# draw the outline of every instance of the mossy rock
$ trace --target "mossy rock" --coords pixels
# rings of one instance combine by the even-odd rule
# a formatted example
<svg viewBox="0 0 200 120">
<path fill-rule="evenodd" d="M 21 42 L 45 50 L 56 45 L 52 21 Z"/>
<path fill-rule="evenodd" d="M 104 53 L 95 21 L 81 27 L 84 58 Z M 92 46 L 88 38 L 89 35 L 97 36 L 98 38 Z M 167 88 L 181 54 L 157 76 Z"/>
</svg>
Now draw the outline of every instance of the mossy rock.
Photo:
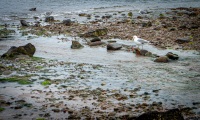
<svg viewBox="0 0 200 120">
<path fill-rule="evenodd" d="M 79 49 L 85 47 L 82 45 L 77 41 L 72 41 L 72 43 L 71 48 L 74 49 Z"/>
<path fill-rule="evenodd" d="M 130 11 L 128 14 L 129 17 L 132 17 L 133 15 L 132 11 L 131 13 Z"/>
<path fill-rule="evenodd" d="M 18 55 L 29 55 L 27 56 L 32 57 L 36 50 L 35 46 L 30 43 L 26 44 L 25 46 L 21 46 L 17 47 L 13 46 L 5 53 L 0 57 L 4 58 L 13 58 L 17 56 Z"/>
</svg>

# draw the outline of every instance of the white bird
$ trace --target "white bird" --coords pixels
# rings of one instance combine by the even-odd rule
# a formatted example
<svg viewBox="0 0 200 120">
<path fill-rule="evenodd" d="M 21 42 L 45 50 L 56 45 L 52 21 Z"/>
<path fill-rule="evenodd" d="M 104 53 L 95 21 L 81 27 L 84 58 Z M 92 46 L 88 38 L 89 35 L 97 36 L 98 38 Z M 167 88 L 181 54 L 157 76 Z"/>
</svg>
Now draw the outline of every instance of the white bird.
<svg viewBox="0 0 200 120">
<path fill-rule="evenodd" d="M 139 48 L 139 45 L 142 45 L 142 50 L 143 48 L 143 44 L 149 43 L 149 41 L 136 37 L 138 36 L 133 36 L 134 41 L 138 46 Z"/>
</svg>

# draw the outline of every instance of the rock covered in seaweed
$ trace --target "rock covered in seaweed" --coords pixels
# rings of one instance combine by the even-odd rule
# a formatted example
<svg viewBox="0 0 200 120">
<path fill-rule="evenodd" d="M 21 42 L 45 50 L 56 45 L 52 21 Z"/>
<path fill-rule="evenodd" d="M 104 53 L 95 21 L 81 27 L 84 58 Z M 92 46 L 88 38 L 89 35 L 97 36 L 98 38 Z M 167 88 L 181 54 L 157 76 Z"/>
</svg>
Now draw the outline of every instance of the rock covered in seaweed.
<svg viewBox="0 0 200 120">
<path fill-rule="evenodd" d="M 136 120 L 184 120 L 183 115 L 182 115 L 180 110 L 178 109 L 174 109 L 164 112 L 156 112 L 158 111 L 148 112 L 143 114 L 136 118 Z"/>
<path fill-rule="evenodd" d="M 78 42 L 79 41 L 74 41 L 73 39 L 71 47 L 73 49 L 79 49 L 85 47 Z"/>
<path fill-rule="evenodd" d="M 18 46 L 20 47 L 13 46 L 5 53 L 0 57 L 5 58 L 14 58 L 18 56 L 19 55 L 29 55 L 27 56 L 32 57 L 34 54 L 36 50 L 35 46 L 30 43 L 27 44 L 23 46 Z"/>
</svg>

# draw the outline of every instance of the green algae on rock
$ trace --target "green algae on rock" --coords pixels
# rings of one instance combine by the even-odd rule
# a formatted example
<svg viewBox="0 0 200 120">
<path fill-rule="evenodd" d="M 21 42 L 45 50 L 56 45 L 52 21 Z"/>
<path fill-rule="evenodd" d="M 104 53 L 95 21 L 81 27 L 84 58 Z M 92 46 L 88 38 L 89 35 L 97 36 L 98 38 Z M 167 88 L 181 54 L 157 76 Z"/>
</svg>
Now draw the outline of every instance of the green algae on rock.
<svg viewBox="0 0 200 120">
<path fill-rule="evenodd" d="M 0 78 L 0 82 L 16 82 L 22 85 L 32 84 L 32 82 L 28 80 L 28 77 L 23 77 L 15 76 L 17 77 L 4 78 Z"/>
<path fill-rule="evenodd" d="M 50 80 L 43 80 L 45 81 L 41 82 L 41 85 L 46 86 L 47 86 L 52 84 Z"/>
</svg>

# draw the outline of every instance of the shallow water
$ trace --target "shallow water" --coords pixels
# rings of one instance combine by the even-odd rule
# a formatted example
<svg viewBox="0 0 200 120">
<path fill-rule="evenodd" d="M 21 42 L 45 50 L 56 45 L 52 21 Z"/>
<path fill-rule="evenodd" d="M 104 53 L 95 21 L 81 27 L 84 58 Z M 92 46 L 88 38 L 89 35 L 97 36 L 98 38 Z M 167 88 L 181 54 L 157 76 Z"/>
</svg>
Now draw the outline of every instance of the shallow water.
<svg viewBox="0 0 200 120">
<path fill-rule="evenodd" d="M 118 0 L 82 0 L 71 1 L 67 0 L 33 0 L 35 1 L 29 0 L 1 0 L 0 3 L 0 22 L 2 23 L 6 23 L 10 21 L 14 22 L 13 21 L 21 19 L 27 19 L 31 18 L 31 19 L 35 16 L 39 16 L 37 17 L 41 18 L 45 17 L 47 12 L 52 12 L 52 14 L 51 15 L 61 19 L 68 18 L 73 19 L 71 18 L 76 18 L 77 14 L 80 13 L 84 12 L 91 13 L 97 13 L 101 12 L 106 13 L 124 11 L 133 11 L 137 12 L 140 10 L 147 10 L 168 8 L 181 7 L 199 7 L 200 1 L 196 0 L 175 0 L 177 1 L 167 0 L 164 1 L 160 0 L 153 0 L 149 1 L 143 0 L 128 0 L 124 1 Z M 36 7 L 38 11 L 29 11 L 30 8 L 33 8 Z"/>
<path fill-rule="evenodd" d="M 86 63 L 79 71 L 75 64 L 71 66 L 58 66 L 47 68 L 47 72 L 37 72 L 36 74 L 41 77 L 45 77 L 54 80 L 61 79 L 66 79 L 71 75 L 77 76 L 82 75 L 85 79 L 83 80 L 79 78 L 62 83 L 62 85 L 68 86 L 68 89 L 75 90 L 87 89 L 92 90 L 99 88 L 106 90 L 109 95 L 113 90 L 122 94 L 126 95 L 133 94 L 129 91 L 136 89 L 140 89 L 134 94 L 138 95 L 134 98 L 130 98 L 124 101 L 125 104 L 138 103 L 146 103 L 150 104 L 153 102 L 162 102 L 163 109 L 181 108 L 181 106 L 186 107 L 199 107 L 192 104 L 200 101 L 200 86 L 199 75 L 200 57 L 197 52 L 193 51 L 164 50 L 156 48 L 151 45 L 144 45 L 144 48 L 153 53 L 160 55 L 164 55 L 168 52 L 172 52 L 178 54 L 180 58 L 178 61 L 172 61 L 169 63 L 157 63 L 153 62 L 154 58 L 137 56 L 130 51 L 121 50 L 117 51 L 107 51 L 105 46 L 103 47 L 90 47 L 84 44 L 84 48 L 77 50 L 70 49 L 72 37 L 62 36 L 54 36 L 50 38 L 42 37 L 29 40 L 9 40 L 9 44 L 7 40 L 1 41 L 1 46 L 0 53 L 2 54 L 8 50 L 13 44 L 17 46 L 23 45 L 30 42 L 36 46 L 36 52 L 34 56 L 41 57 L 48 59 L 54 59 L 59 61 L 77 63 L 79 64 Z M 43 93 L 39 95 L 40 97 L 39 101 L 32 99 L 30 92 L 34 90 L 45 90 L 41 85 L 38 85 L 39 77 L 36 76 L 37 83 L 31 87 L 25 87 L 26 92 L 20 91 L 21 87 L 13 89 L 11 86 L 18 86 L 14 84 L 1 84 L 1 94 L 5 94 L 9 96 L 20 96 L 30 102 L 37 106 L 45 103 L 43 99 L 48 97 Z M 91 102 L 86 100 L 88 104 L 82 103 L 78 97 L 75 103 L 71 102 L 65 103 L 72 107 L 76 106 L 75 109 L 81 109 L 83 104 L 92 107 Z M 46 89 L 48 91 L 53 91 L 54 97 L 56 98 L 60 98 L 57 94 L 63 95 L 62 90 L 53 85 Z M 118 43 L 126 45 L 134 45 L 133 41 L 114 39 Z M 103 65 L 103 67 L 99 69 L 93 69 L 92 65 Z M 198 115 L 200 111 L 200 108 L 192 110 Z M 68 41 L 64 41 L 58 40 L 63 37 L 67 37 Z M 145 100 L 144 93 L 148 93 L 148 100 Z M 112 100 L 116 104 L 121 101 Z M 158 90 L 158 94 L 154 93 L 153 90 Z M 85 74 L 81 74 L 81 71 L 85 71 Z M 2 86 L 7 86 L 4 90 Z M 79 101 L 80 105 L 75 105 Z M 134 113 L 137 115 L 142 112 Z M 83 41 L 79 37 L 80 42 Z M 56 60 L 54 64 L 57 64 Z M 34 95 L 38 94 L 31 94 Z"/>
</svg>

